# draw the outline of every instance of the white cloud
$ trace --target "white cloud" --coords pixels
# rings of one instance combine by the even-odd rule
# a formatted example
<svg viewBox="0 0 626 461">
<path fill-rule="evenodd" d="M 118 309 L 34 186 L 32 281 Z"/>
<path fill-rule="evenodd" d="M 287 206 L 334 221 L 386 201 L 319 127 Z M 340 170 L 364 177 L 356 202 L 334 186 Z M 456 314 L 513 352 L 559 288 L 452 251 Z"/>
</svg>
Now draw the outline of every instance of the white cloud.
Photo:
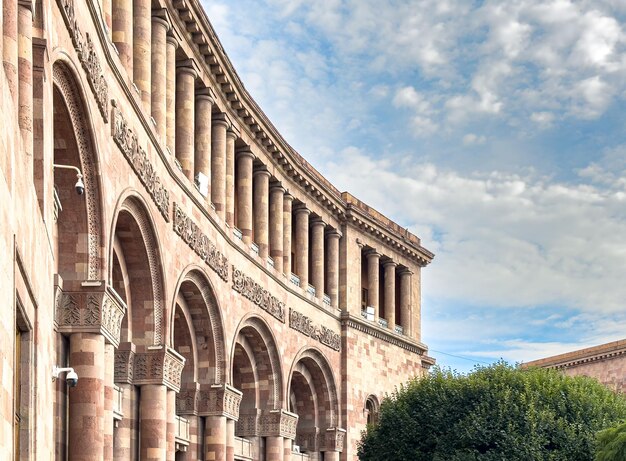
<svg viewBox="0 0 626 461">
<path fill-rule="evenodd" d="M 463 138 L 463 144 L 467 146 L 474 145 L 480 145 L 485 143 L 486 139 L 486 137 L 482 135 L 477 135 L 473 133 L 467 133 Z"/>
</svg>

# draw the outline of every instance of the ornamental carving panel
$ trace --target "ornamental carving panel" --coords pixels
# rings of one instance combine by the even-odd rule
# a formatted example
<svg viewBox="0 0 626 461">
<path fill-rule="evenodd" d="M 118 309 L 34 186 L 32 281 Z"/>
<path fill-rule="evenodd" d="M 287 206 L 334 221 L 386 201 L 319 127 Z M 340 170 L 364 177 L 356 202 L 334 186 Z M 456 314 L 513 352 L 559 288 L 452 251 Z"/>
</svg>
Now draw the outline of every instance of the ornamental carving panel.
<svg viewBox="0 0 626 461">
<path fill-rule="evenodd" d="M 114 383 L 123 383 L 132 384 L 134 376 L 134 366 L 135 354 L 133 350 L 125 350 L 115 349 L 114 376 Z"/>
<path fill-rule="evenodd" d="M 99 60 L 92 40 L 87 32 L 84 39 L 78 24 L 73 0 L 57 0 L 57 2 L 68 30 L 79 59 L 86 74 L 90 86 L 101 114 L 105 122 L 108 122 L 108 84 L 103 74 L 102 67 Z"/>
<path fill-rule="evenodd" d="M 311 318 L 301 313 L 290 308 L 289 321 L 289 326 L 294 329 L 311 338 L 318 341 L 334 350 L 339 351 L 341 350 L 341 336 L 323 325 L 315 325 Z"/>
<path fill-rule="evenodd" d="M 63 292 L 60 296 L 56 313 L 59 332 L 72 333 L 81 332 L 102 334 L 109 343 L 117 347 L 119 343 L 121 327 L 121 323 L 127 308 L 105 291 L 97 292 Z"/>
<path fill-rule="evenodd" d="M 238 420 L 236 424 L 236 433 L 241 435 L 243 437 L 254 437 L 259 435 L 259 415 L 255 413 L 256 414 L 240 414 Z"/>
<path fill-rule="evenodd" d="M 200 391 L 200 397 L 198 405 L 198 414 L 202 416 L 225 416 L 230 419 L 237 421 L 239 418 L 239 410 L 242 397 L 242 393 L 233 387 L 226 384 L 222 385 L 216 384 Z"/>
<path fill-rule="evenodd" d="M 329 428 L 320 432 L 319 440 L 320 444 L 320 450 L 325 451 L 335 451 L 339 452 L 343 451 L 346 430 L 342 428 L 338 428 Z"/>
<path fill-rule="evenodd" d="M 184 212 L 175 202 L 173 205 L 173 226 L 175 233 L 179 235 L 194 251 L 222 280 L 227 281 L 229 268 L 228 259 L 218 250 L 216 246 Z"/>
<path fill-rule="evenodd" d="M 270 410 L 268 411 L 264 411 L 259 418 L 259 435 L 264 436 L 278 436 L 290 439 L 295 439 L 298 420 L 298 415 L 284 410 Z"/>
<path fill-rule="evenodd" d="M 181 376 L 184 365 L 184 358 L 180 356 L 171 349 L 164 346 L 159 346 L 144 352 L 135 354 L 134 367 L 134 384 L 138 385 L 147 384 L 162 384 L 179 393 L 181 384 Z"/>
<path fill-rule="evenodd" d="M 284 323 L 285 321 L 285 304 L 277 298 L 270 294 L 268 290 L 263 287 L 258 283 L 238 269 L 233 266 L 232 271 L 232 277 L 233 289 L 238 292 L 277 319 Z"/>
<path fill-rule="evenodd" d="M 169 222 L 169 192 L 163 185 L 161 180 L 157 175 L 153 165 L 148 158 L 147 153 L 139 144 L 136 134 L 132 130 L 113 100 L 112 117 L 112 125 L 111 125 L 113 140 L 125 157 L 164 218 L 166 222 Z"/>
<path fill-rule="evenodd" d="M 197 389 L 181 389 L 181 391 L 177 394 L 176 399 L 176 415 L 197 415 L 200 397 L 200 391 Z"/>
</svg>

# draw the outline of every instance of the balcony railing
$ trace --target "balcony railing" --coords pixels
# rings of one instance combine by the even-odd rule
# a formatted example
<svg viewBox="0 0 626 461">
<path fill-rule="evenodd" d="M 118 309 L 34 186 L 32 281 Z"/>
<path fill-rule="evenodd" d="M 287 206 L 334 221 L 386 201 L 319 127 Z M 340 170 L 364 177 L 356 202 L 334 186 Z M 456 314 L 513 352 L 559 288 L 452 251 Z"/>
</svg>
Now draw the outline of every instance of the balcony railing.
<svg viewBox="0 0 626 461">
<path fill-rule="evenodd" d="M 274 259 L 268 256 L 267 259 L 267 266 L 270 267 L 275 268 L 275 264 Z"/>
<path fill-rule="evenodd" d="M 291 272 L 290 279 L 291 283 L 292 283 L 297 286 L 300 287 L 300 278 L 296 275 L 292 273 Z"/>
<path fill-rule="evenodd" d="M 243 234 L 241 230 L 235 227 L 233 227 L 233 236 L 238 239 L 241 240 L 243 239 Z"/>
<path fill-rule="evenodd" d="M 316 296 L 316 288 L 314 286 L 309 284 L 307 288 L 307 292 L 313 296 Z"/>
<path fill-rule="evenodd" d="M 257 244 L 253 242 L 252 242 L 250 246 L 251 251 L 255 256 L 259 256 L 259 248 Z"/>
<path fill-rule="evenodd" d="M 244 461 L 252 460 L 252 445 L 250 440 L 244 438 L 236 437 L 235 436 L 234 447 L 235 460 L 239 460 Z"/>
<path fill-rule="evenodd" d="M 113 401 L 113 414 L 114 420 L 121 420 L 123 417 L 123 390 L 118 386 L 114 384 Z"/>
<path fill-rule="evenodd" d="M 361 310 L 361 313 L 362 317 L 369 321 L 374 321 L 375 311 L 374 307 L 370 306 L 367 306 Z"/>
<path fill-rule="evenodd" d="M 378 321 L 379 324 L 384 328 L 388 328 L 388 322 L 387 320 L 383 318 L 379 318 Z"/>
<path fill-rule="evenodd" d="M 400 325 L 395 325 L 394 329 L 395 333 L 402 335 L 404 334 L 403 331 L 403 327 Z"/>
<path fill-rule="evenodd" d="M 310 459 L 310 455 L 306 453 L 301 453 L 293 451 L 292 452 L 291 457 L 291 461 L 309 461 Z"/>
<path fill-rule="evenodd" d="M 329 306 L 331 305 L 331 299 L 329 295 L 325 294 L 324 293 L 323 299 L 323 303 Z"/>
<path fill-rule="evenodd" d="M 186 451 L 190 441 L 189 421 L 185 418 L 177 415 L 175 418 L 175 439 L 176 451 Z"/>
</svg>

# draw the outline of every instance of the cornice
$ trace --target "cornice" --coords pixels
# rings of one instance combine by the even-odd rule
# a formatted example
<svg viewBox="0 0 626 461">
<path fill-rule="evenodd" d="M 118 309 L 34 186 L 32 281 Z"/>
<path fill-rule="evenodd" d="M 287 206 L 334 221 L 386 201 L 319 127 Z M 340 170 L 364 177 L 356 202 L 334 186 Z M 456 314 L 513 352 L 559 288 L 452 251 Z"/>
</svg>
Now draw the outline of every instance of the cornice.
<svg viewBox="0 0 626 461">
<path fill-rule="evenodd" d="M 374 324 L 359 317 L 353 316 L 349 312 L 343 311 L 341 317 L 342 328 L 351 328 L 362 332 L 418 355 L 429 363 L 435 360 L 425 355 L 428 349 L 426 345 L 411 339 L 405 336 L 400 336 L 388 330 Z"/>
<path fill-rule="evenodd" d="M 564 369 L 586 364 L 610 360 L 626 356 L 626 341 L 623 340 L 587 349 L 529 362 L 522 365 L 523 369 L 535 366 L 557 369 Z"/>
</svg>

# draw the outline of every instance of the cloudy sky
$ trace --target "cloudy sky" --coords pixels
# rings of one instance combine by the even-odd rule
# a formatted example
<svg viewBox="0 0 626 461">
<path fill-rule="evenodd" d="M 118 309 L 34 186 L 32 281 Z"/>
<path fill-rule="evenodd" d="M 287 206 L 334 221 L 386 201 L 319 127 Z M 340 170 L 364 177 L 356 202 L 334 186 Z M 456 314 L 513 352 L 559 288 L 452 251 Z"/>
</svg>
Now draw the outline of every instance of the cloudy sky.
<svg viewBox="0 0 626 461">
<path fill-rule="evenodd" d="M 433 263 L 423 271 L 423 338 L 440 364 L 463 371 L 501 358 L 516 363 L 626 337 L 626 73 L 626 2 L 622 0 L 512 0 L 488 1 L 442 0 L 401 1 L 359 0 L 203 0 L 209 17 L 245 86 L 288 142 L 341 190 L 348 190 L 422 238 L 423 245 L 437 255 Z"/>
</svg>

